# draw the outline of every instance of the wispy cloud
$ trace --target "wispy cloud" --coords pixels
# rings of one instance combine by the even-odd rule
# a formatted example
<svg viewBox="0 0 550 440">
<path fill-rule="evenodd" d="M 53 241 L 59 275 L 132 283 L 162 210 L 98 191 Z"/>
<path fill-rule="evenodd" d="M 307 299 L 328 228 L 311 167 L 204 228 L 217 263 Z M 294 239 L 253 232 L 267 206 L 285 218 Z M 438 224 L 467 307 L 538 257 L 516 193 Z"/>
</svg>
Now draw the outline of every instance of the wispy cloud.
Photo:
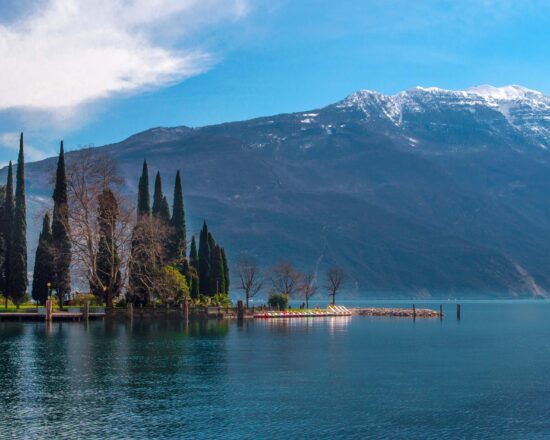
<svg viewBox="0 0 550 440">
<path fill-rule="evenodd" d="M 145 89 L 159 87 L 199 74 L 209 68 L 215 60 L 206 48 L 192 44 L 192 36 L 208 25 L 238 19 L 248 12 L 246 0 L 40 0 L 41 7 L 35 7 L 30 15 L 0 26 L 0 56 L 3 66 L 0 70 L 0 110 L 19 109 L 34 111 L 53 111 L 68 116 L 79 106 L 121 93 L 134 93 Z"/>
<path fill-rule="evenodd" d="M 12 132 L 5 132 L 0 134 L 0 148 L 18 151 L 19 147 L 20 133 Z M 25 141 L 24 149 L 25 157 L 30 161 L 35 161 L 40 160 L 53 155 L 54 151 L 45 151 L 41 150 L 26 142 Z M 7 164 L 3 162 L 0 162 L 0 169 L 3 165 Z"/>
</svg>

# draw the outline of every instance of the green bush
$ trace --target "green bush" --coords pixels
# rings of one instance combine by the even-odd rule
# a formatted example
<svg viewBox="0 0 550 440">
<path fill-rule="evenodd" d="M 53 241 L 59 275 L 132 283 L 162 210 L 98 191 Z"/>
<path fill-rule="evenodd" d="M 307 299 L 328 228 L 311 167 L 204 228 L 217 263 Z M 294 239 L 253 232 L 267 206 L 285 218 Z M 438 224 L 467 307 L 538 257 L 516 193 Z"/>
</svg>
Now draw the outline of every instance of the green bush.
<svg viewBox="0 0 550 440">
<path fill-rule="evenodd" d="M 288 307 L 288 295 L 282 294 L 271 294 L 268 299 L 268 305 L 273 308 L 277 308 L 280 310 L 286 310 Z"/>
<path fill-rule="evenodd" d="M 100 306 L 102 305 L 100 301 L 95 295 L 91 294 L 78 293 L 71 302 L 71 305 L 76 306 L 81 306 L 85 305 L 86 302 L 89 302 L 90 306 Z"/>
</svg>

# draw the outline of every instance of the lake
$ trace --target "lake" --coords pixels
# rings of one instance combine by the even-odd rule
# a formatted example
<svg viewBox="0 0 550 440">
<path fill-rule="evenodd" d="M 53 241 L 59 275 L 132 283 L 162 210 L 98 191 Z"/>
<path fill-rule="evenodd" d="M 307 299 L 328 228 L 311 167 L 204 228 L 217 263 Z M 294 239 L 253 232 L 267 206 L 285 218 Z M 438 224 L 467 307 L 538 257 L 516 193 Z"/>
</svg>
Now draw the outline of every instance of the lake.
<svg viewBox="0 0 550 440">
<path fill-rule="evenodd" d="M 289 439 L 293 438 L 534 439 L 550 438 L 550 301 L 463 301 L 461 320 L 457 322 L 453 303 L 444 303 L 444 319 L 373 318 L 367 317 L 282 320 L 249 320 L 242 323 L 209 321 L 202 323 L 154 322 L 125 322 L 53 323 L 49 329 L 44 323 L 0 322 L 0 436 L 36 438 L 208 438 Z M 417 302 L 417 306 L 439 307 L 440 302 L 428 304 Z M 383 306 L 387 303 L 373 301 L 361 305 Z M 410 306 L 396 300 L 389 305 Z"/>
</svg>

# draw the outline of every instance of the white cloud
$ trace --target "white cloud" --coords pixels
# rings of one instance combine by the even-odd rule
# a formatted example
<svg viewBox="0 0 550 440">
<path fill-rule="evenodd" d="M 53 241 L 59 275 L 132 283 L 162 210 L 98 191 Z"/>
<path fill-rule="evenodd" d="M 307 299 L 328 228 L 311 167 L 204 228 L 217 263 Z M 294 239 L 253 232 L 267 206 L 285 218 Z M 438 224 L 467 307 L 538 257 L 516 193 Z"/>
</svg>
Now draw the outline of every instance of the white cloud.
<svg viewBox="0 0 550 440">
<path fill-rule="evenodd" d="M 17 151 L 19 150 L 20 133 L 12 132 L 5 132 L 0 134 L 0 148 L 4 148 Z M 24 151 L 25 159 L 29 161 L 37 161 L 53 155 L 54 151 L 42 151 L 29 144 L 25 140 L 24 145 Z M 5 164 L 4 162 L 0 163 L 0 168 Z M 15 153 L 14 157 L 17 157 L 17 153 Z"/>
<path fill-rule="evenodd" d="M 194 46 L 191 37 L 205 27 L 223 21 L 235 21 L 248 12 L 247 0 L 40 0 L 40 7 L 33 8 L 31 15 L 0 27 L 0 110 L 53 111 L 65 115 L 73 113 L 79 106 L 120 93 L 131 93 L 180 81 L 209 69 L 215 59 L 207 50 Z"/>
</svg>

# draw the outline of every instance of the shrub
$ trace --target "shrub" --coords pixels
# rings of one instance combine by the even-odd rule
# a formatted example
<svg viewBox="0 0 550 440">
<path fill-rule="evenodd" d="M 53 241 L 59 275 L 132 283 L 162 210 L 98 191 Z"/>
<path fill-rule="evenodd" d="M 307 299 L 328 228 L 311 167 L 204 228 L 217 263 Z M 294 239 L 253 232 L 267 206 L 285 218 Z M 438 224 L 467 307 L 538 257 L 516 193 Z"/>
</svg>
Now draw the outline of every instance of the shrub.
<svg viewBox="0 0 550 440">
<path fill-rule="evenodd" d="M 282 294 L 271 294 L 268 299 L 268 305 L 273 308 L 277 308 L 280 310 L 286 310 L 288 307 L 288 295 Z"/>
<path fill-rule="evenodd" d="M 75 295 L 74 299 L 71 301 L 71 305 L 78 306 L 84 306 L 88 301 L 90 305 L 91 306 L 97 306 L 101 305 L 100 301 L 95 295 L 88 293 L 89 294 L 82 293 L 80 293 Z"/>
</svg>

